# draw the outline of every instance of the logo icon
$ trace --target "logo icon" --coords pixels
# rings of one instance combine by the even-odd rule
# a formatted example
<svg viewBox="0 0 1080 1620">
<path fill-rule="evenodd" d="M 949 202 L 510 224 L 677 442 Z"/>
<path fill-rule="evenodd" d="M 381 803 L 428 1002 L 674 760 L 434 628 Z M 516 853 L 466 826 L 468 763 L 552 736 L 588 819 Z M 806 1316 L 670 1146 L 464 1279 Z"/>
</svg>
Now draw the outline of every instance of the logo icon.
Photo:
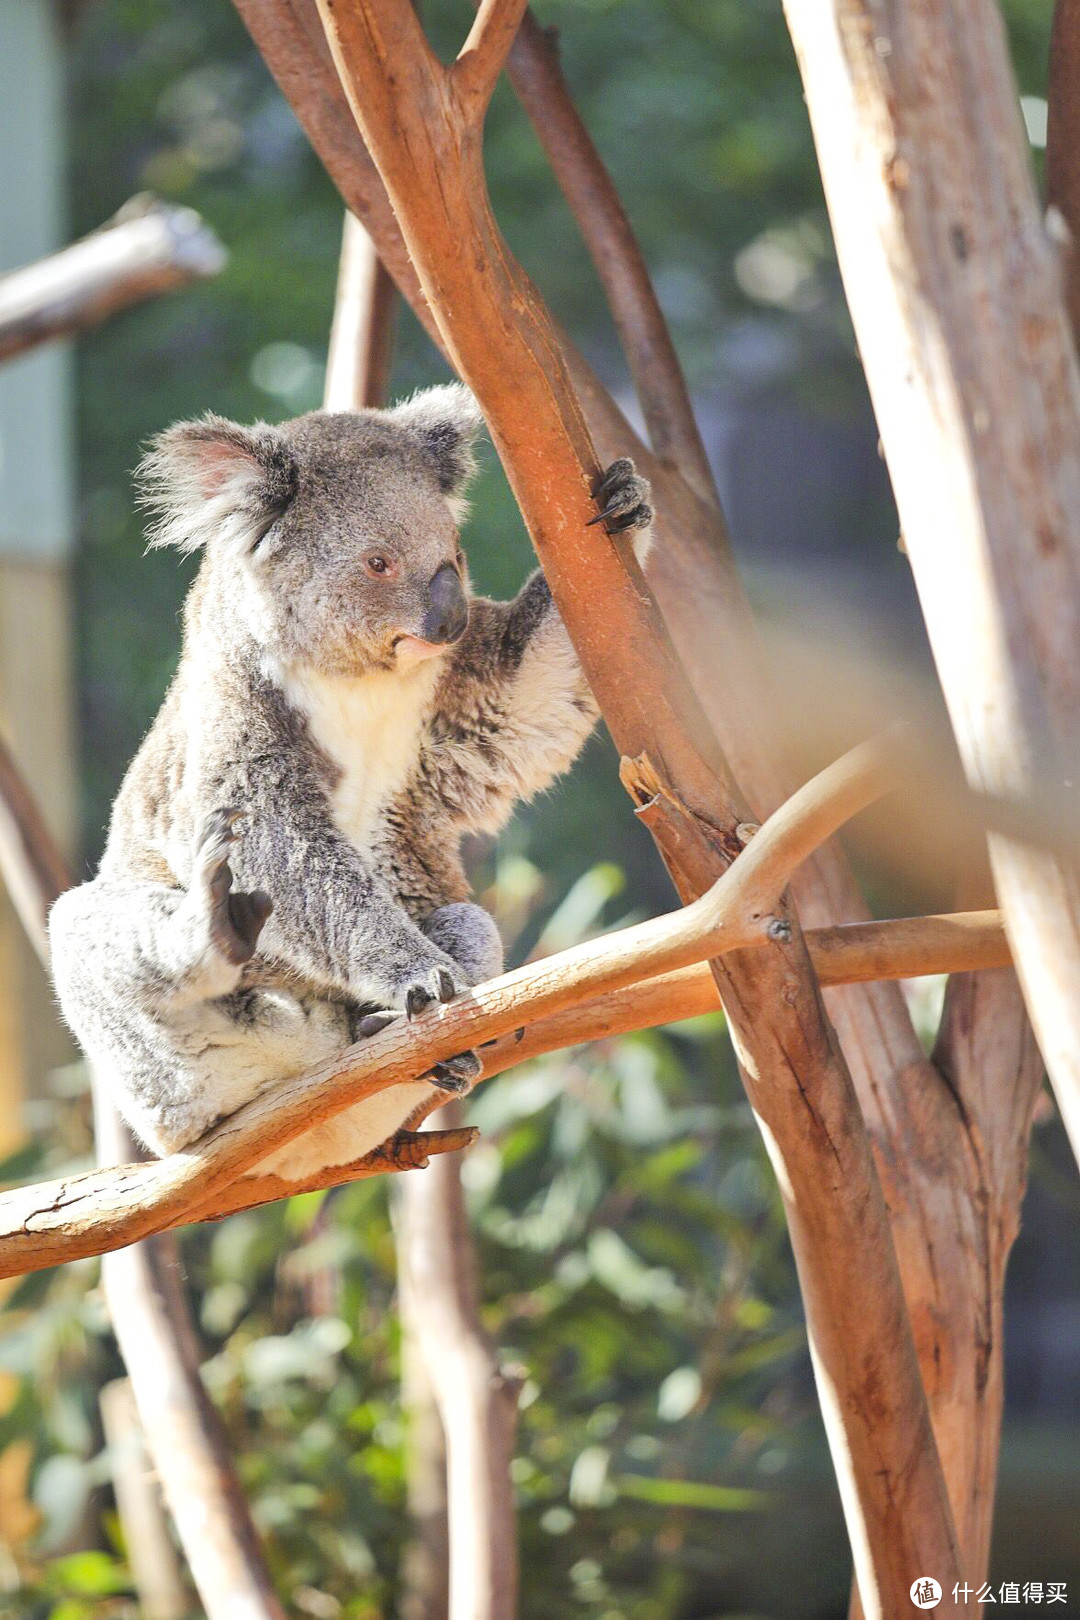
<svg viewBox="0 0 1080 1620">
<path fill-rule="evenodd" d="M 931 1577 L 920 1577 L 912 1585 L 910 1589 L 910 1598 L 917 1609 L 932 1609 L 936 1607 L 942 1598 L 942 1589 L 939 1583 Z"/>
</svg>

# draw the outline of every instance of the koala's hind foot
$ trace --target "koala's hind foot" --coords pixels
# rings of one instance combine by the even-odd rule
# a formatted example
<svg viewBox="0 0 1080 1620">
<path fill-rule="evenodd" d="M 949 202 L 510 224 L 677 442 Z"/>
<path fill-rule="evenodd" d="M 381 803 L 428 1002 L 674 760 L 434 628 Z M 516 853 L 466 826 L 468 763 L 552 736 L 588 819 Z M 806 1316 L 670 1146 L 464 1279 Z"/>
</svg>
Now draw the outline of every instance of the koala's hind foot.
<svg viewBox="0 0 1080 1620">
<path fill-rule="evenodd" d="M 273 908 L 271 899 L 264 891 L 238 892 L 233 890 L 233 873 L 228 860 L 232 849 L 242 835 L 248 813 L 235 807 L 223 807 L 210 812 L 204 819 L 196 836 L 190 894 L 200 895 L 206 902 L 211 943 L 231 965 L 242 965 L 254 955 L 260 933 Z"/>
<path fill-rule="evenodd" d="M 651 503 L 651 485 L 637 473 L 632 460 L 623 456 L 609 466 L 593 492 L 594 498 L 601 508 L 599 514 L 589 521 L 589 527 L 602 522 L 609 534 L 621 533 L 629 530 L 648 530 L 653 521 L 654 513 Z"/>
<path fill-rule="evenodd" d="M 430 1075 L 432 1082 L 440 1089 L 452 1094 L 467 1093 L 482 1071 L 482 1062 L 475 1051 L 470 1050 L 456 1055 L 433 1066 Z"/>
<path fill-rule="evenodd" d="M 475 1051 L 465 1051 L 434 1065 L 432 1069 L 420 1078 L 429 1079 L 439 1088 L 455 1094 L 467 1091 L 481 1072 L 482 1064 Z M 402 1015 L 393 1011 L 383 1010 L 362 1015 L 356 1023 L 354 1032 L 357 1039 L 369 1038 L 380 1032 Z"/>
</svg>

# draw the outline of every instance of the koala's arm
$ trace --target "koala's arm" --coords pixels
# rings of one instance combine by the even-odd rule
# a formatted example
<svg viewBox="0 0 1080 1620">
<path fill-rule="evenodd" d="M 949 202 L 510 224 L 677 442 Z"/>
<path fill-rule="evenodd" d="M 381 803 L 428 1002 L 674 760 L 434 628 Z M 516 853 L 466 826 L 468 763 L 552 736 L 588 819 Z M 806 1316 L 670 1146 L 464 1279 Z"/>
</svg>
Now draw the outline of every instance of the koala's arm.
<svg viewBox="0 0 1080 1620">
<path fill-rule="evenodd" d="M 536 571 L 513 602 L 495 603 L 482 599 L 473 603 L 468 627 L 443 682 L 421 763 L 421 789 L 433 793 L 462 831 L 494 832 L 507 820 L 516 801 L 532 797 L 570 766 L 593 728 L 599 712 L 542 572 Z M 643 566 L 651 544 L 651 489 L 628 458 L 619 458 L 607 470 L 593 493 L 600 510 L 593 522 L 603 522 L 609 533 L 632 533 L 634 553 Z"/>
<path fill-rule="evenodd" d="M 265 890 L 274 905 L 260 938 L 259 950 L 328 991 L 412 1012 L 435 1000 L 447 1000 L 468 986 L 451 957 L 423 934 L 392 895 L 375 868 L 336 830 L 327 800 L 307 760 L 287 755 L 223 773 L 213 788 L 220 800 L 250 810 L 249 823 L 232 859 L 238 890 Z"/>
<path fill-rule="evenodd" d="M 516 801 L 532 797 L 571 765 L 596 723 L 598 709 L 542 573 L 537 570 L 512 602 L 473 601 L 469 625 L 441 687 L 421 758 L 421 785 L 441 802 L 457 826 L 470 831 L 494 832 L 507 820 Z"/>
</svg>

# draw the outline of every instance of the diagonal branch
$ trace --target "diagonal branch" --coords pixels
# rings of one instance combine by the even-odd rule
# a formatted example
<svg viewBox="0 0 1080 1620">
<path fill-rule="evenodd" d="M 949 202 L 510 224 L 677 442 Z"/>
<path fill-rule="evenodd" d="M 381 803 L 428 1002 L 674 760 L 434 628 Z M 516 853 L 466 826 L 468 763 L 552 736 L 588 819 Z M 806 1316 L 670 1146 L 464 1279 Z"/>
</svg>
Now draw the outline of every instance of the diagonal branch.
<svg viewBox="0 0 1080 1620">
<path fill-rule="evenodd" d="M 942 973 L 968 975 L 1005 966 L 1011 961 L 999 913 L 993 911 L 899 920 L 887 923 L 854 924 L 808 932 L 805 942 L 822 986 Z M 717 1012 L 721 1006 L 713 976 L 705 962 L 634 983 L 529 1022 L 528 1026 L 486 1043 L 478 1084 L 532 1059 L 565 1048 Z M 324 1169 L 296 1182 L 249 1173 L 196 1210 L 187 1212 L 182 1221 L 216 1220 L 259 1204 L 376 1175 L 425 1168 L 431 1157 L 457 1152 L 475 1140 L 475 1131 L 403 1132 L 374 1153 L 350 1165 Z"/>
<path fill-rule="evenodd" d="M 428 1075 L 433 1064 L 465 1049 L 477 1047 L 586 998 L 625 987 L 644 976 L 666 973 L 726 950 L 737 952 L 771 939 L 790 925 L 782 912 L 782 892 L 793 866 L 806 852 L 806 823 L 824 838 L 892 783 L 892 769 L 881 745 L 866 745 L 801 788 L 786 813 L 759 829 L 746 852 L 701 898 L 670 914 L 585 943 L 481 985 L 447 1006 L 429 1009 L 411 1023 L 401 1020 L 337 1058 L 254 1099 L 188 1150 L 157 1161 L 97 1171 L 41 1187 L 22 1187 L 0 1195 L 0 1277 L 116 1248 L 191 1217 L 191 1212 L 213 1207 L 238 1176 L 320 1121 L 389 1087 Z"/>
</svg>

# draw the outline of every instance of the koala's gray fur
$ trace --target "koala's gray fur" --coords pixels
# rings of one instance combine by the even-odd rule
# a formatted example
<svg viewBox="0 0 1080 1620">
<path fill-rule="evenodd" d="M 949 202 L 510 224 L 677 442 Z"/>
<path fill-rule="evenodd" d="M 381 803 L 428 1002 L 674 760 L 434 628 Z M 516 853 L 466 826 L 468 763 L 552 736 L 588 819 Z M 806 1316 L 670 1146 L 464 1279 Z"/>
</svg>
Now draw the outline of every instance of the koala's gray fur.
<svg viewBox="0 0 1080 1620">
<path fill-rule="evenodd" d="M 142 468 L 143 491 L 159 515 L 150 542 L 206 552 L 185 608 L 182 659 L 162 709 L 121 785 L 98 877 L 60 898 L 49 919 L 53 969 L 63 1012 L 134 1130 L 159 1154 L 187 1145 L 266 1086 L 303 1071 L 384 1022 L 371 1009 L 416 1010 L 502 971 L 502 946 L 490 917 L 470 901 L 459 850 L 463 833 L 500 828 L 517 800 L 536 793 L 572 762 L 594 724 L 597 710 L 540 573 L 509 604 L 469 597 L 456 528 L 481 418 L 466 389 L 432 389 L 391 410 L 309 415 L 279 426 L 242 427 L 215 417 L 174 426 L 158 438 Z M 359 1157 L 391 1137 L 431 1095 L 431 1085 L 400 1085 L 318 1127 L 259 1166 L 292 1176 Z M 647 487 L 621 462 L 601 487 L 611 527 L 647 527 Z M 463 1054 L 431 1076 L 432 1084 L 459 1089 L 479 1072 L 475 1054 Z"/>
</svg>

